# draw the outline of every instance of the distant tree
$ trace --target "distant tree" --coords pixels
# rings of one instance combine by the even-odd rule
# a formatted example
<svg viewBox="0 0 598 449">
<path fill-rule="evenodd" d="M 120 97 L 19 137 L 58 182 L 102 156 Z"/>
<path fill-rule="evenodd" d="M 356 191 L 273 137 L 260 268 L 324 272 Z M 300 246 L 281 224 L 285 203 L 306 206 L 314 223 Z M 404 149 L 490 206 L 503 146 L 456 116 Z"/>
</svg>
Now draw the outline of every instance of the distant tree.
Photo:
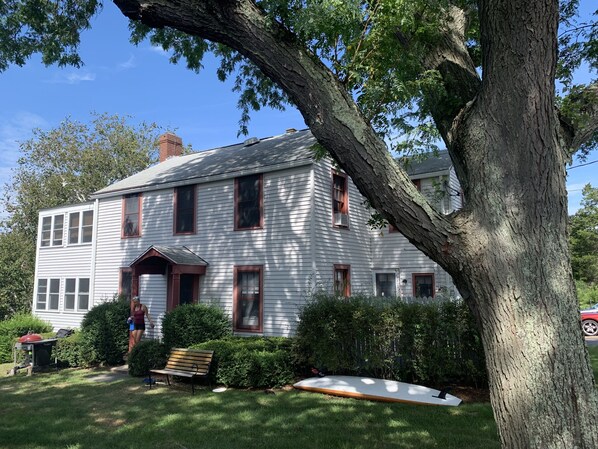
<svg viewBox="0 0 598 449">
<path fill-rule="evenodd" d="M 158 156 L 158 137 L 161 131 L 156 124 L 129 125 L 124 117 L 102 114 L 94 116 L 89 125 L 66 118 L 57 128 L 48 131 L 34 130 L 34 137 L 20 145 L 21 155 L 13 172 L 11 181 L 5 185 L 1 201 L 7 216 L 3 223 L 0 239 L 0 318 L 9 316 L 16 312 L 29 310 L 32 299 L 38 217 L 39 211 L 46 208 L 78 203 L 88 200 L 90 194 L 110 184 L 143 170 L 156 161 Z"/>
<path fill-rule="evenodd" d="M 77 122 L 67 118 L 57 128 L 47 131 L 39 129 L 33 131 L 34 137 L 20 145 L 21 156 L 13 172 L 11 182 L 4 187 L 3 205 L 8 215 L 4 225 L 8 230 L 17 230 L 30 238 L 35 238 L 37 231 L 37 217 L 41 209 L 82 202 L 88 200 L 90 194 L 106 186 L 140 171 L 157 161 L 158 153 L 157 139 L 160 129 L 154 124 L 129 125 L 123 117 L 102 114 L 94 116 L 89 124 Z"/>
<path fill-rule="evenodd" d="M 583 188 L 583 198 L 581 202 L 581 207 L 574 215 L 570 217 L 570 242 L 573 273 L 574 278 L 590 285 L 598 285 L 598 189 L 588 184 Z"/>
<path fill-rule="evenodd" d="M 0 321 L 7 319 L 17 313 L 30 311 L 32 298 L 32 292 L 34 265 L 34 259 L 31 257 L 35 255 L 35 249 L 31 240 L 25 237 L 22 233 L 15 231 L 16 232 L 0 233 Z"/>
</svg>

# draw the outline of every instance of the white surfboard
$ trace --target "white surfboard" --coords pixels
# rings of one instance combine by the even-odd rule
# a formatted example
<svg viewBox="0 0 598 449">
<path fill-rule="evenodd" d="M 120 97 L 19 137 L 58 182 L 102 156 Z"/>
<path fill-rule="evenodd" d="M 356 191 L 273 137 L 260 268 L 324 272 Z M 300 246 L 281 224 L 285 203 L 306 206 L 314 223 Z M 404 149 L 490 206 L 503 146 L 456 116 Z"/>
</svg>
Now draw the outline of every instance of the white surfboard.
<svg viewBox="0 0 598 449">
<path fill-rule="evenodd" d="M 401 402 L 417 404 L 451 406 L 457 406 L 461 403 L 460 399 L 447 393 L 443 399 L 440 391 L 418 385 L 389 380 L 354 376 L 325 376 L 323 377 L 314 377 L 303 380 L 294 384 L 295 388 L 303 390 L 328 394 L 338 396 L 372 400 L 390 402 Z"/>
</svg>

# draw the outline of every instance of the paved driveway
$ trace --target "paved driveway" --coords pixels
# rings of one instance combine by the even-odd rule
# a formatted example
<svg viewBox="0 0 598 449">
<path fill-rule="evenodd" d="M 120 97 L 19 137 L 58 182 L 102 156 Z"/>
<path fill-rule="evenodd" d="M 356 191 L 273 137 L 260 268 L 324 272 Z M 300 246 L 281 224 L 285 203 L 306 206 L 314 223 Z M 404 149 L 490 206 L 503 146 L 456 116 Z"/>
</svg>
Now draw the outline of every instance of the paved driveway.
<svg viewBox="0 0 598 449">
<path fill-rule="evenodd" d="M 596 337 L 585 337 L 586 344 L 589 346 L 598 346 L 598 336 L 594 336 Z"/>
</svg>

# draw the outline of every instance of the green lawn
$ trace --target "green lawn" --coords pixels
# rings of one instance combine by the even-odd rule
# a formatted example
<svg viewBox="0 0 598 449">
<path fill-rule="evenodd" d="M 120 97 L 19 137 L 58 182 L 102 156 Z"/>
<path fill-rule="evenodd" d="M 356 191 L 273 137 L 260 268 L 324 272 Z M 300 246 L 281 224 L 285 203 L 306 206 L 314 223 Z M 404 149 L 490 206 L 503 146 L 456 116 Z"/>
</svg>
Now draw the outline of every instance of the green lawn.
<svg viewBox="0 0 598 449">
<path fill-rule="evenodd" d="M 125 377 L 112 383 L 93 383 L 88 378 L 103 372 L 96 370 L 63 370 L 58 372 L 40 373 L 30 377 L 22 375 L 0 378 L 0 447 L 13 449 L 54 448 L 69 449 L 174 448 L 189 449 L 312 448 L 316 449 L 441 448 L 451 449 L 476 448 L 492 449 L 499 446 L 490 404 L 465 404 L 458 407 L 438 407 L 380 403 L 338 398 L 292 390 L 267 394 L 261 391 L 230 390 L 217 394 L 203 388 L 192 397 L 188 386 L 169 388 L 162 386 L 148 390 L 138 378 Z M 596 373 L 598 369 L 598 347 L 591 347 L 590 351 Z"/>
</svg>

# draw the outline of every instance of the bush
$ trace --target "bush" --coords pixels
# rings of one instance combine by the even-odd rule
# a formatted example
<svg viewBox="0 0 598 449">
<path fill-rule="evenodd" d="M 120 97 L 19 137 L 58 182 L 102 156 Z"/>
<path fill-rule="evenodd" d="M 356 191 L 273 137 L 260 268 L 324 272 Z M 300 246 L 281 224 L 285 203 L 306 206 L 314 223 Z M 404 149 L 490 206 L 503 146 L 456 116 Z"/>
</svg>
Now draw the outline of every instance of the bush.
<svg viewBox="0 0 598 449">
<path fill-rule="evenodd" d="M 168 349 L 175 347 L 187 348 L 195 344 L 218 339 L 224 338 L 232 334 L 232 327 L 228 318 L 220 308 L 212 305 L 198 304 L 186 304 L 175 308 L 166 314 L 163 320 L 162 329 L 165 344 Z"/>
<path fill-rule="evenodd" d="M 292 353 L 292 340 L 280 337 L 231 337 L 226 339 L 210 341 L 192 346 L 196 348 L 214 350 L 214 357 L 211 369 L 211 375 L 216 382 L 227 386 L 245 388 L 260 388 L 279 387 L 292 383 L 295 377 L 295 372 Z"/>
<path fill-rule="evenodd" d="M 156 340 L 146 340 L 140 342 L 134 346 L 128 357 L 127 363 L 128 361 L 129 374 L 132 376 L 145 376 L 150 369 L 159 368 L 163 368 L 166 364 L 168 355 L 165 345 Z"/>
<path fill-rule="evenodd" d="M 590 307 L 598 303 L 598 285 L 589 284 L 580 280 L 575 281 L 576 287 L 577 295 L 580 305 L 580 309 L 585 309 Z"/>
<path fill-rule="evenodd" d="M 85 316 L 81 325 L 81 353 L 84 359 L 83 363 L 87 366 L 99 364 L 117 365 L 123 362 L 123 356 L 128 350 L 129 327 L 126 322 L 130 314 L 130 304 L 126 299 L 115 296 L 113 300 L 94 306 Z"/>
<path fill-rule="evenodd" d="M 481 341 L 472 316 L 467 307 L 462 301 L 450 300 L 407 303 L 399 299 L 386 299 L 363 297 L 340 299 L 327 295 L 317 295 L 301 310 L 296 341 L 297 358 L 302 364 L 338 374 L 363 375 L 397 379 L 409 382 L 424 382 L 436 385 L 459 382 L 478 386 L 486 383 L 486 371 Z"/>
<path fill-rule="evenodd" d="M 81 332 L 76 332 L 67 337 L 58 339 L 53 353 L 56 357 L 59 365 L 65 367 L 85 367 L 90 366 L 88 361 L 92 359 L 91 355 L 85 353 L 85 350 L 89 350 L 90 347 L 82 344 L 83 336 Z"/>
<path fill-rule="evenodd" d="M 30 314 L 17 314 L 7 320 L 0 322 L 0 363 L 8 363 L 13 361 L 13 350 L 17 339 L 29 332 L 40 334 L 47 333 L 52 331 L 52 325 Z"/>
</svg>

